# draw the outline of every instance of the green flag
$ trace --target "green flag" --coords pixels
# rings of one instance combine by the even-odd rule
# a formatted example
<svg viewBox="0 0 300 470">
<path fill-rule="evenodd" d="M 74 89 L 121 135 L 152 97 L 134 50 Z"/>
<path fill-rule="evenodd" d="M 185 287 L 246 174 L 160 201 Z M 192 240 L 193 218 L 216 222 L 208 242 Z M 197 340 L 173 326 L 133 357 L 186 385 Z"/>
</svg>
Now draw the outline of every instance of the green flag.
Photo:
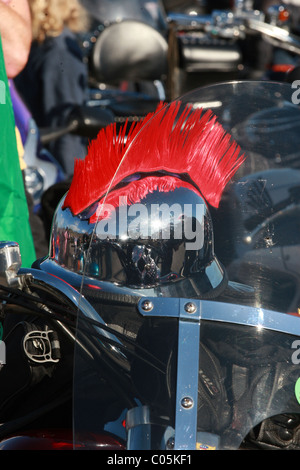
<svg viewBox="0 0 300 470">
<path fill-rule="evenodd" d="M 35 252 L 31 230 L 29 222 L 29 216 L 22 174 L 20 166 L 16 137 L 14 116 L 13 111 L 3 56 L 2 46 L 0 40 L 0 160 L 1 164 L 0 169 L 0 241 L 13 241 L 19 243 L 21 254 L 23 267 L 30 267 L 35 258 Z"/>
</svg>

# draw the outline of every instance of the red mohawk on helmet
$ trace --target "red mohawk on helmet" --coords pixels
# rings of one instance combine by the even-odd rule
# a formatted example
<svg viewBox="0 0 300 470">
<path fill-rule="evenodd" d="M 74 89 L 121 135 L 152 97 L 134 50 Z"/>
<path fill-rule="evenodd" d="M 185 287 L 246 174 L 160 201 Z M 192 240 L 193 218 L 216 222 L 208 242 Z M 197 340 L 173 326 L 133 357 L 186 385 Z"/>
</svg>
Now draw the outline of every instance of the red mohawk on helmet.
<svg viewBox="0 0 300 470">
<path fill-rule="evenodd" d="M 222 193 L 226 185 L 245 159 L 240 148 L 217 121 L 211 110 L 194 109 L 189 104 L 181 110 L 181 102 L 177 101 L 149 115 L 141 122 L 132 125 L 126 137 L 126 123 L 117 136 L 116 125 L 111 125 L 100 131 L 97 137 L 90 145 L 85 160 L 76 160 L 73 180 L 64 202 L 63 208 L 68 207 L 75 216 L 99 200 L 115 205 L 120 196 L 126 195 L 129 203 L 139 202 L 147 193 L 157 189 L 161 191 L 169 191 L 177 187 L 188 187 L 198 193 L 212 206 L 218 207 Z"/>
</svg>

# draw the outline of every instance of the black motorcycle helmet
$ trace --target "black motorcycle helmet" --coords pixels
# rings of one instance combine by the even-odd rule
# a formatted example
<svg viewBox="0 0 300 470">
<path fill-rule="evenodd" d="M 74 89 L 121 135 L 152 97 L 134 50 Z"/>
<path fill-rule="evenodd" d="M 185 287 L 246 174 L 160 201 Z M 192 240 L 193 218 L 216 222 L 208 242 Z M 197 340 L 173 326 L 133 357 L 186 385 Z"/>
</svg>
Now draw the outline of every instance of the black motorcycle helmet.
<svg viewBox="0 0 300 470">
<path fill-rule="evenodd" d="M 73 181 L 69 190 L 58 206 L 53 221 L 49 256 L 44 267 L 49 272 L 58 267 L 85 278 L 135 290 L 148 289 L 167 296 L 212 298 L 218 295 L 227 285 L 226 273 L 214 253 L 212 221 L 209 210 L 209 204 L 217 206 L 224 187 L 233 173 L 243 161 L 239 148 L 224 131 L 210 111 L 194 110 L 189 106 L 182 107 L 180 102 L 173 102 L 126 131 L 126 125 L 117 136 L 115 127 L 111 126 L 100 132 L 97 139 L 91 143 L 86 161 L 77 160 Z"/>
</svg>

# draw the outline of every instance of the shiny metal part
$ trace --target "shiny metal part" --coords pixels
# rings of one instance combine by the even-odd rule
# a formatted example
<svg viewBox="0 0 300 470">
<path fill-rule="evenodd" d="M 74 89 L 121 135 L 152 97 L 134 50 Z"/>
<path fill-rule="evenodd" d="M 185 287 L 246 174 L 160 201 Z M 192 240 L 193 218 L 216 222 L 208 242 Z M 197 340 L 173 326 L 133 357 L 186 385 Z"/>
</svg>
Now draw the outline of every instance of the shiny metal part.
<svg viewBox="0 0 300 470">
<path fill-rule="evenodd" d="M 151 301 L 147 300 L 146 300 L 142 302 L 141 307 L 144 311 L 148 312 L 152 310 L 153 308 L 153 303 Z"/>
<path fill-rule="evenodd" d="M 186 409 L 189 409 L 193 407 L 194 403 L 192 398 L 190 397 L 186 397 L 182 398 L 181 402 L 181 406 Z"/>
<path fill-rule="evenodd" d="M 2 241 L 4 242 L 0 242 L 0 283 L 1 283 L 7 286 L 20 285 L 20 279 L 18 276 L 18 272 L 21 266 L 21 258 L 20 249 L 18 243 L 14 242 Z"/>
<path fill-rule="evenodd" d="M 184 308 L 185 308 L 186 312 L 192 314 L 196 312 L 197 308 L 195 304 L 191 302 L 190 302 L 186 304 Z"/>
</svg>

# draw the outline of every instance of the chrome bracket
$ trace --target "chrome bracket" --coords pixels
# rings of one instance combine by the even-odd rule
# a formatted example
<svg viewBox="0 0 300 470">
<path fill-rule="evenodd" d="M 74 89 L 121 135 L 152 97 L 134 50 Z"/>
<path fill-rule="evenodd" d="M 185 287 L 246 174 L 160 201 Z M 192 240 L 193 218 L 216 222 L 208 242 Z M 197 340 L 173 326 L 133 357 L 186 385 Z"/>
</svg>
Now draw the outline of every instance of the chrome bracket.
<svg viewBox="0 0 300 470">
<path fill-rule="evenodd" d="M 199 367 L 200 339 L 200 322 L 201 314 L 199 301 L 179 298 L 155 298 L 147 299 L 143 298 L 139 303 L 138 307 L 140 312 L 143 316 L 166 317 L 179 318 L 178 343 L 177 380 L 176 401 L 174 449 L 181 450 L 195 450 L 197 439 L 197 418 Z"/>
</svg>

